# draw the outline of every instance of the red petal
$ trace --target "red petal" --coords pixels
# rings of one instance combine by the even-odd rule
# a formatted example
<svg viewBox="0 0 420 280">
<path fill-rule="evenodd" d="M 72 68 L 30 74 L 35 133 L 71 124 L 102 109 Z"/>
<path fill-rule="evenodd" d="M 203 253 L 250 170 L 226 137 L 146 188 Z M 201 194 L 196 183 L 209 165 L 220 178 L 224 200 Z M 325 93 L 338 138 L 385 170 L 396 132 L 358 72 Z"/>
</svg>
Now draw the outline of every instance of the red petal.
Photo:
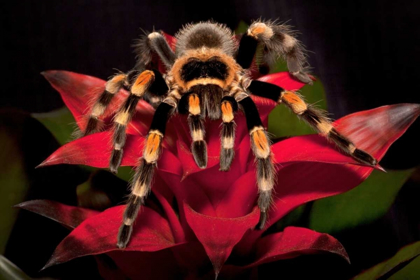
<svg viewBox="0 0 420 280">
<path fill-rule="evenodd" d="M 57 264 L 63 263 L 78 257 L 89 255 L 95 255 L 119 250 L 116 246 L 118 230 L 122 222 L 124 206 L 117 206 L 109 209 L 97 215 L 86 220 L 69 234 L 57 247 L 51 258 L 44 268 Z M 168 222 L 156 212 L 144 206 L 135 223 L 131 240 L 127 247 L 124 251 L 146 251 L 151 252 L 165 249 L 176 245 Z"/>
<path fill-rule="evenodd" d="M 213 265 L 216 275 L 218 274 L 222 266 L 229 256 L 233 248 L 240 240 L 243 236 L 245 232 L 254 227 L 258 223 L 259 215 L 259 210 L 255 207 L 253 212 L 246 216 L 238 218 L 223 218 L 207 216 L 197 213 L 184 203 L 185 216 L 188 222 L 198 239 L 204 247 Z"/>
<path fill-rule="evenodd" d="M 349 258 L 342 244 L 335 238 L 327 234 L 319 233 L 309 229 L 296 227 L 287 227 L 283 232 L 271 234 L 258 240 L 256 247 L 256 260 L 251 264 L 247 266 L 247 268 L 257 266 L 269 262 L 277 261 L 277 260 L 294 258 L 300 255 L 307 254 L 329 253 L 333 253 L 338 255 L 350 262 Z"/>
<path fill-rule="evenodd" d="M 259 78 L 258 80 L 274 84 L 286 90 L 290 90 L 294 91 L 298 90 L 304 86 L 307 85 L 293 78 L 289 72 L 281 72 L 279 73 L 270 74 Z"/>
<path fill-rule="evenodd" d="M 105 87 L 105 81 L 97 78 L 81 74 L 65 71 L 50 70 L 42 73 L 54 88 L 59 92 L 63 99 L 63 100 L 72 113 L 78 125 L 83 131 L 86 126 L 88 118 L 86 116 L 89 112 L 91 106 L 103 91 Z M 147 131 L 153 115 L 154 111 L 150 105 L 143 101 L 140 101 L 137 106 L 137 112 L 132 121 L 128 126 L 127 133 L 139 133 L 144 135 Z M 113 115 L 120 107 L 129 94 L 128 92 L 122 89 L 113 99 L 105 112 L 103 118 L 106 124 L 109 124 Z"/>
<path fill-rule="evenodd" d="M 60 223 L 67 227 L 71 228 L 75 228 L 81 223 L 85 220 L 89 218 L 99 214 L 99 212 L 94 210 L 73 206 L 66 205 L 58 202 L 47 200 L 33 200 L 18 204 L 17 207 L 36 213 L 43 216 Z"/>
<path fill-rule="evenodd" d="M 39 167 L 60 164 L 79 164 L 101 168 L 107 168 L 109 165 L 109 161 L 111 153 L 112 131 L 104 131 L 106 132 L 97 133 L 75 140 L 61 147 L 46 159 Z M 138 160 L 142 155 L 143 146 L 144 142 L 144 138 L 136 135 L 127 135 L 126 144 L 124 150 L 124 154 L 121 166 L 137 166 Z M 160 171 L 177 174 L 181 174 L 182 168 L 174 155 L 165 149 L 158 163 Z"/>
<path fill-rule="evenodd" d="M 295 162 L 317 162 L 339 164 L 359 164 L 357 161 L 343 153 L 340 153 L 332 143 L 328 142 L 326 138 L 319 135 L 304 135 L 287 139 L 277 143 L 272 146 L 272 151 L 274 155 L 274 159 L 276 163 L 283 166 Z"/>
</svg>

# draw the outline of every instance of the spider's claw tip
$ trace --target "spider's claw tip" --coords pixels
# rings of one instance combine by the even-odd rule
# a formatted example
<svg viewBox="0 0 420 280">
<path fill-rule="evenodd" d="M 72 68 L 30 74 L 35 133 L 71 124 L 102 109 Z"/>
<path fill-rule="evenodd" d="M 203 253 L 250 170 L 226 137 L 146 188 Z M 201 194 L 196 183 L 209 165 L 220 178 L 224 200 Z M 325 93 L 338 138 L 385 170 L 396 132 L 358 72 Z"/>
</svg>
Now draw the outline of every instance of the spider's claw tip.
<svg viewBox="0 0 420 280">
<path fill-rule="evenodd" d="M 256 225 L 256 229 L 258 230 L 262 230 L 264 228 L 267 218 L 267 213 L 261 211 L 260 214 L 260 218 L 258 224 Z"/>
<path fill-rule="evenodd" d="M 364 164 L 374 167 L 377 165 L 378 161 L 372 156 L 368 153 L 364 151 L 359 149 L 355 149 L 352 154 L 352 155 L 354 158 L 355 159 L 361 163 Z"/>
<path fill-rule="evenodd" d="M 192 152 L 197 165 L 199 167 L 202 169 L 206 168 L 207 166 L 207 146 L 205 141 L 201 140 L 202 141 L 194 141 L 192 144 Z"/>
<path fill-rule="evenodd" d="M 125 249 L 126 247 L 126 245 L 125 244 L 121 242 L 117 242 L 117 244 L 116 244 L 119 249 Z"/>
<path fill-rule="evenodd" d="M 126 248 L 131 236 L 132 232 L 132 226 L 128 226 L 124 224 L 120 227 L 118 235 L 117 247 L 121 249 L 125 249 Z"/>
<path fill-rule="evenodd" d="M 109 167 L 110 165 L 110 170 L 113 174 L 117 174 L 118 172 L 118 167 L 120 166 L 122 159 L 123 154 L 123 150 L 122 149 L 118 150 L 114 149 L 112 153 L 110 162 Z"/>
</svg>

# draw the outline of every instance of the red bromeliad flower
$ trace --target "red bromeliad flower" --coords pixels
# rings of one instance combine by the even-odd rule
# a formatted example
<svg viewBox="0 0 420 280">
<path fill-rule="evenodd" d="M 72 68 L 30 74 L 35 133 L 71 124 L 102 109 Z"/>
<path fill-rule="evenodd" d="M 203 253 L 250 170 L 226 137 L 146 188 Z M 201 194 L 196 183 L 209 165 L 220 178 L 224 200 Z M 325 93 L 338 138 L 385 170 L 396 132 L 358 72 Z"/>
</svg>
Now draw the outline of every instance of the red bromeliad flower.
<svg viewBox="0 0 420 280">
<path fill-rule="evenodd" d="M 191 143 L 186 117 L 177 115 L 170 119 L 152 189 L 160 205 L 148 201 L 141 211 L 135 224 L 132 238 L 126 249 L 121 250 L 116 247 L 118 229 L 123 217 L 124 206 L 116 206 L 101 212 L 44 201 L 30 201 L 19 206 L 58 221 L 73 230 L 58 246 L 46 267 L 62 263 L 81 256 L 96 255 L 103 278 L 116 279 L 127 277 L 134 279 L 214 277 L 214 273 L 231 277 L 249 275 L 260 264 L 291 258 L 306 254 L 325 253 L 336 254 L 348 260 L 348 256 L 342 245 L 333 237 L 304 228 L 288 227 L 282 232 L 262 236 L 266 230 L 293 209 L 307 202 L 345 192 L 355 187 L 368 177 L 373 169 L 359 164 L 351 158 L 341 153 L 321 136 L 309 135 L 290 138 L 272 145 L 272 150 L 278 171 L 273 204 L 264 230 L 253 230 L 259 219 L 259 211 L 256 205 L 257 192 L 254 162 L 244 116 L 238 112 L 236 138 L 236 155 L 229 172 L 220 172 L 218 164 L 220 147 L 219 131 L 220 121 L 206 121 L 209 165 L 204 170 L 197 167 L 189 148 Z M 420 113 L 420 106 L 412 104 L 399 104 L 356 113 L 337 120 L 333 125 L 361 148 L 380 160 L 392 143 L 402 135 Z M 105 125 L 104 131 L 75 140 L 61 147 L 43 162 L 41 166 L 60 164 L 80 164 L 107 169 L 111 150 L 111 121 L 113 114 L 129 94 L 123 89 L 111 103 L 103 118 Z M 82 130 L 86 127 L 89 102 L 103 91 L 105 81 L 96 78 L 64 71 L 48 71 L 43 74 L 54 88 L 58 90 Z M 135 116 L 128 127 L 126 145 L 121 166 L 135 166 L 142 155 L 144 141 L 154 110 L 146 102 L 139 102 Z M 297 90 L 304 85 L 292 79 L 287 72 L 265 76 L 261 79 L 278 85 L 288 90 Z M 274 108 L 276 102 L 254 97 L 262 120 L 266 123 L 269 112 Z M 112 270 L 101 263 L 113 261 L 117 268 Z"/>
</svg>

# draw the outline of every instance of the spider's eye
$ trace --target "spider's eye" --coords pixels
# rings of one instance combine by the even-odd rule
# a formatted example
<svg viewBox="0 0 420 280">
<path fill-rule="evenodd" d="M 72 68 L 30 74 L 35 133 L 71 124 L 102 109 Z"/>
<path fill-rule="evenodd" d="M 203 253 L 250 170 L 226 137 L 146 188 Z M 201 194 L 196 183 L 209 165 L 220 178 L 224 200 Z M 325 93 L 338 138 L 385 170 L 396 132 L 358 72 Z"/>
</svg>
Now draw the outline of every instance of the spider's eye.
<svg viewBox="0 0 420 280">
<path fill-rule="evenodd" d="M 182 67 L 181 72 L 181 78 L 185 81 L 189 81 L 200 78 L 213 78 L 223 80 L 227 78 L 228 74 L 228 69 L 225 63 L 221 62 L 219 58 L 215 56 L 206 61 L 203 61 L 196 58 L 190 58 L 186 64 Z"/>
</svg>

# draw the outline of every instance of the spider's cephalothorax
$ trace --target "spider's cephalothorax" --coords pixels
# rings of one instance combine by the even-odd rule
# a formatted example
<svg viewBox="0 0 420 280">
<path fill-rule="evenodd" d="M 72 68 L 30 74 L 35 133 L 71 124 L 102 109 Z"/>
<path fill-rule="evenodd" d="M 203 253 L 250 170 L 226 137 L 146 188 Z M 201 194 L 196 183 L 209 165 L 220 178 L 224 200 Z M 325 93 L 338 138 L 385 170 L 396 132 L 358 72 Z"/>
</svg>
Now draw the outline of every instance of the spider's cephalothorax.
<svg viewBox="0 0 420 280">
<path fill-rule="evenodd" d="M 239 107 L 244 112 L 250 136 L 251 146 L 256 159 L 257 183 L 259 192 L 258 205 L 261 212 L 260 221 L 257 228 L 264 228 L 274 183 L 275 171 L 271 156 L 270 142 L 255 105 L 250 96 L 252 94 L 283 103 L 315 129 L 319 133 L 333 142 L 344 152 L 350 155 L 363 164 L 376 165 L 376 159 L 356 147 L 349 139 L 337 132 L 323 112 L 305 103 L 299 95 L 294 92 L 285 90 L 275 85 L 249 79 L 247 74 L 258 48 L 263 50 L 262 62 L 268 64 L 279 57 L 286 60 L 290 73 L 297 79 L 310 85 L 312 81 L 305 71 L 307 64 L 302 46 L 288 26 L 275 23 L 258 21 L 253 23 L 238 43 L 231 30 L 222 25 L 210 22 L 187 25 L 176 35 L 177 41 L 174 53 L 162 34 L 158 32 L 147 34 L 138 41 L 138 60 L 134 69 L 126 74 L 121 73 L 117 74 L 107 81 L 104 91 L 92 108 L 88 124 L 84 136 L 98 131 L 101 116 L 115 94 L 123 87 L 127 87 L 131 94 L 114 117 L 113 151 L 110 160 L 110 170 L 116 173 L 121 161 L 126 138 L 126 127 L 134 113 L 139 100 L 144 99 L 157 108 L 147 136 L 142 156 L 131 185 L 131 194 L 128 200 L 117 242 L 118 247 L 125 248 L 130 239 L 133 224 L 139 210 L 151 188 L 151 184 L 160 154 L 167 121 L 173 113 L 187 114 L 192 140 L 191 150 L 198 167 L 205 168 L 207 164 L 207 149 L 204 122 L 205 118 L 222 119 L 220 159 L 220 171 L 228 171 L 234 157 L 235 127 L 234 116 Z M 165 65 L 167 71 L 164 75 L 158 71 L 158 59 Z"/>
</svg>

